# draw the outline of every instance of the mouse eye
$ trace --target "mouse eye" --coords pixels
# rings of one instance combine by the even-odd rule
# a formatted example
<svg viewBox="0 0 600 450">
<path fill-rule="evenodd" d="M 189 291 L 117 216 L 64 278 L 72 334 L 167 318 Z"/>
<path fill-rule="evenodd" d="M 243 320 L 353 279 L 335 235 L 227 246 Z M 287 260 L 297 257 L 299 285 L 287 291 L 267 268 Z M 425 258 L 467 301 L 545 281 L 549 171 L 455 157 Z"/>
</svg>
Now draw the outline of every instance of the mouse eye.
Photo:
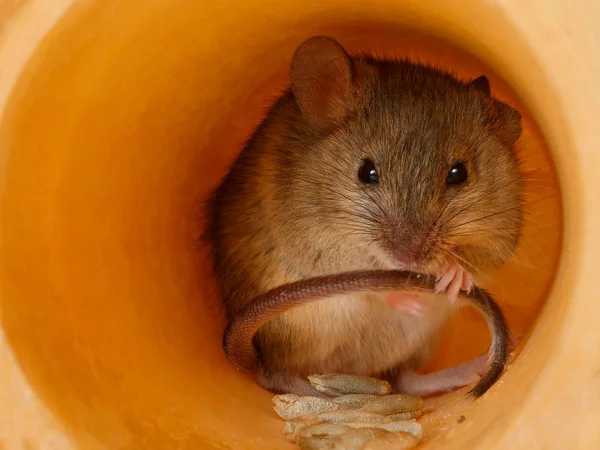
<svg viewBox="0 0 600 450">
<path fill-rule="evenodd" d="M 379 177 L 377 171 L 373 162 L 369 159 L 364 159 L 362 164 L 358 172 L 358 177 L 361 182 L 368 184 L 379 184 Z"/>
<path fill-rule="evenodd" d="M 448 184 L 462 184 L 467 180 L 468 176 L 468 172 L 465 164 L 461 161 L 460 161 L 453 165 L 448 174 L 446 182 Z"/>
</svg>

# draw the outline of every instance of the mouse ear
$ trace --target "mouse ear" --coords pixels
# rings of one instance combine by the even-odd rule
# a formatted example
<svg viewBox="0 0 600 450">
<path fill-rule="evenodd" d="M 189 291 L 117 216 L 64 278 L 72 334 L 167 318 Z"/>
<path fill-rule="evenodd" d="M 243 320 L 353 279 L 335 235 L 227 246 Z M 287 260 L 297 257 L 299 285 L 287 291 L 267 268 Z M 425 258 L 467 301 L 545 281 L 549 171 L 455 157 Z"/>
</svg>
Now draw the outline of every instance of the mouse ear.
<svg viewBox="0 0 600 450">
<path fill-rule="evenodd" d="M 498 100 L 494 100 L 493 111 L 494 120 L 493 123 L 493 127 L 501 142 L 508 147 L 512 147 L 520 136 L 522 131 L 521 122 L 521 115 L 519 112 L 508 105 Z"/>
<path fill-rule="evenodd" d="M 520 136 L 522 131 L 521 124 L 521 116 L 519 112 L 508 105 L 498 100 L 492 98 L 492 128 L 502 143 L 511 148 Z M 471 86 L 484 95 L 491 97 L 491 90 L 489 80 L 484 74 L 468 83 Z"/>
<path fill-rule="evenodd" d="M 488 78 L 484 75 L 481 76 L 471 81 L 469 84 L 474 87 L 479 91 L 485 94 L 486 95 L 491 95 L 491 91 L 490 84 Z"/>
<path fill-rule="evenodd" d="M 301 44 L 294 54 L 291 65 L 290 76 L 291 90 L 304 117 L 313 127 L 324 130 L 340 124 L 349 114 L 351 110 L 352 67 L 350 59 L 343 47 L 333 39 L 325 37 L 313 37 Z"/>
</svg>

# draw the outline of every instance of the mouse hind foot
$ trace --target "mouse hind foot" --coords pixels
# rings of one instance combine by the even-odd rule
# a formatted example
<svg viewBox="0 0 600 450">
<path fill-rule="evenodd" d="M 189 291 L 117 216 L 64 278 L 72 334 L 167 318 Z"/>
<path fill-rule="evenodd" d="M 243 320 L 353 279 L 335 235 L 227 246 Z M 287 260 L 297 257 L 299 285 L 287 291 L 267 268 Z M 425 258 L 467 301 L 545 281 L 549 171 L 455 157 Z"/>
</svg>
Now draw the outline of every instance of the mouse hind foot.
<svg viewBox="0 0 600 450">
<path fill-rule="evenodd" d="M 454 367 L 431 373 L 422 375 L 415 372 L 404 371 L 399 373 L 393 385 L 396 393 L 412 394 L 426 397 L 427 396 L 448 392 L 469 385 L 478 381 L 483 374 L 485 374 L 489 366 L 487 353 L 472 360 Z"/>
<path fill-rule="evenodd" d="M 266 373 L 261 371 L 258 376 L 257 381 L 260 386 L 267 390 L 276 394 L 292 394 L 300 396 L 312 396 L 316 397 L 327 398 L 327 395 L 320 392 L 305 378 L 299 376 L 291 375 L 285 372 Z"/>
</svg>

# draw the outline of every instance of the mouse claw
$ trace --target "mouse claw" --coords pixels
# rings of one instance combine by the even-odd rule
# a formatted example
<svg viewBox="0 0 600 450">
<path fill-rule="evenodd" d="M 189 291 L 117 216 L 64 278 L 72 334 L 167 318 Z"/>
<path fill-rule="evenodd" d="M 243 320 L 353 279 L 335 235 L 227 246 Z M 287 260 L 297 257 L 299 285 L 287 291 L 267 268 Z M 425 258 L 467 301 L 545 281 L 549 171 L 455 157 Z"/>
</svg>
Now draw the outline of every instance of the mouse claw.
<svg viewBox="0 0 600 450">
<path fill-rule="evenodd" d="M 465 292 L 470 293 L 473 287 L 473 275 L 465 271 L 463 271 L 463 277 L 462 288 Z"/>
</svg>

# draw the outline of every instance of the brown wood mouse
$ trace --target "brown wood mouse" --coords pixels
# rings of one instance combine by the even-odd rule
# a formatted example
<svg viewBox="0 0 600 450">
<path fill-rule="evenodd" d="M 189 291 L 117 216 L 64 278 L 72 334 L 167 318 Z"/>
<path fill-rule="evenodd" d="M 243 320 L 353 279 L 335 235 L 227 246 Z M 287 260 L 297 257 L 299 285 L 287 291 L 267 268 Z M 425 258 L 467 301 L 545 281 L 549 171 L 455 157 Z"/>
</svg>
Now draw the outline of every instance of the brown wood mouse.
<svg viewBox="0 0 600 450">
<path fill-rule="evenodd" d="M 459 290 L 471 290 L 473 280 L 498 268 L 511 257 L 519 241 L 523 222 L 522 189 L 514 145 L 521 133 L 521 116 L 517 111 L 491 96 L 488 79 L 483 76 L 466 83 L 440 70 L 402 60 L 379 60 L 369 57 L 350 57 L 339 43 L 327 37 L 312 37 L 300 45 L 291 59 L 290 86 L 266 116 L 212 196 L 207 236 L 212 244 L 215 274 L 221 288 L 226 312 L 231 319 L 258 296 L 278 286 L 309 278 L 351 271 L 386 270 L 412 271 L 436 276 L 438 294 L 372 293 L 330 298 L 291 309 L 269 321 L 254 337 L 260 360 L 258 384 L 274 392 L 315 394 L 306 375 L 333 372 L 387 377 L 398 392 L 427 395 L 469 385 L 484 373 L 489 363 L 485 355 L 455 367 L 422 376 L 415 371 L 432 355 L 440 328 L 460 304 Z"/>
</svg>

